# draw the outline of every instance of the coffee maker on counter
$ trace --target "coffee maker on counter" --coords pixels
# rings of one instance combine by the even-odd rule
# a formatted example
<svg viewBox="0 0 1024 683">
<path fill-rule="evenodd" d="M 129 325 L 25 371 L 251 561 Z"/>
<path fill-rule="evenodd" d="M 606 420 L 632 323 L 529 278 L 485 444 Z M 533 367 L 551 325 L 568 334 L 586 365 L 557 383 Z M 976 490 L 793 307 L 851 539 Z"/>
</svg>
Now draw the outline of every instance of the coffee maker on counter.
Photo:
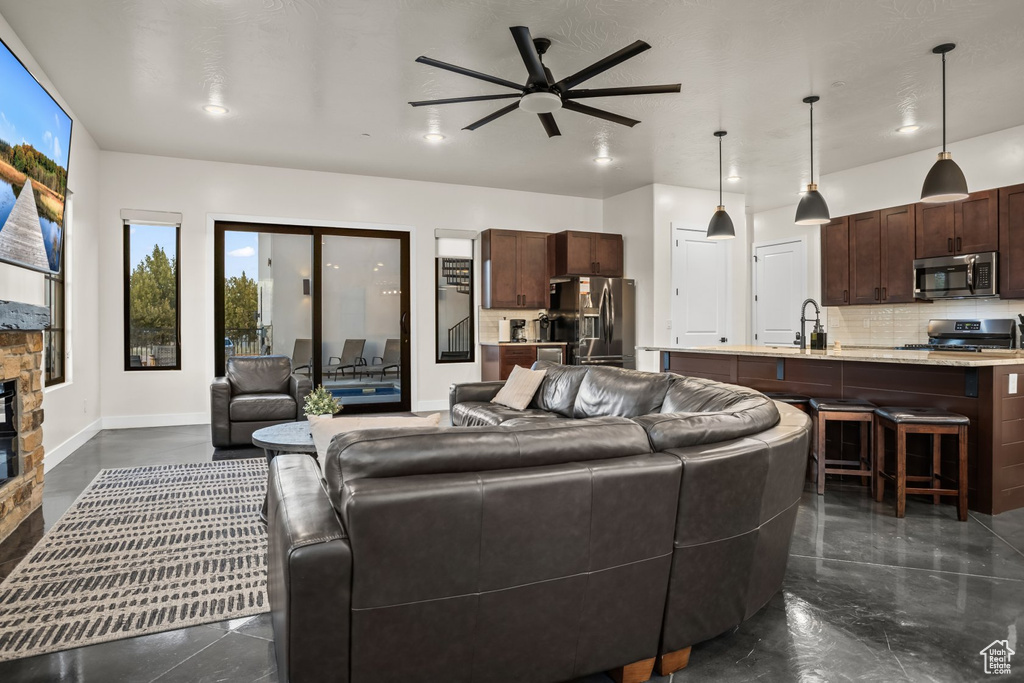
<svg viewBox="0 0 1024 683">
<path fill-rule="evenodd" d="M 511 337 L 511 342 L 527 342 L 526 327 L 526 323 L 525 319 L 510 319 Z"/>
</svg>

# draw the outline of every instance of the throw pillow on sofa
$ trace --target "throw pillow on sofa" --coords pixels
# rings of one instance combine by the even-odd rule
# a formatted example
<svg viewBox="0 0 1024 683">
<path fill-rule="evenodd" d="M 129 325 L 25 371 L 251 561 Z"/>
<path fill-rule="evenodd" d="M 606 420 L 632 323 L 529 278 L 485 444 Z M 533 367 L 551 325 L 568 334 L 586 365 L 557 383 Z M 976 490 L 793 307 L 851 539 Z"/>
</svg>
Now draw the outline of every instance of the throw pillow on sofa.
<svg viewBox="0 0 1024 683">
<path fill-rule="evenodd" d="M 529 370 L 519 366 L 514 366 L 508 380 L 491 402 L 500 404 L 515 410 L 525 410 L 532 400 L 545 376 L 545 370 Z"/>
</svg>

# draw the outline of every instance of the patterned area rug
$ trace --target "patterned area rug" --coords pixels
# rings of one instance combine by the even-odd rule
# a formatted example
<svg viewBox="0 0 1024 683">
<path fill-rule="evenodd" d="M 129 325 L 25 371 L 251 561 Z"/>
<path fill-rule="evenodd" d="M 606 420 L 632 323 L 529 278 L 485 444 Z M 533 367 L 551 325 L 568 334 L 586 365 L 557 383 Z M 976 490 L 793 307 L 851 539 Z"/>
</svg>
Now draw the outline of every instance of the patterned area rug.
<svg viewBox="0 0 1024 683">
<path fill-rule="evenodd" d="M 103 642 L 267 612 L 269 607 L 266 591 L 266 531 L 258 519 L 266 487 L 267 469 L 265 460 L 261 459 L 103 470 L 0 587 L 0 662 Z"/>
</svg>

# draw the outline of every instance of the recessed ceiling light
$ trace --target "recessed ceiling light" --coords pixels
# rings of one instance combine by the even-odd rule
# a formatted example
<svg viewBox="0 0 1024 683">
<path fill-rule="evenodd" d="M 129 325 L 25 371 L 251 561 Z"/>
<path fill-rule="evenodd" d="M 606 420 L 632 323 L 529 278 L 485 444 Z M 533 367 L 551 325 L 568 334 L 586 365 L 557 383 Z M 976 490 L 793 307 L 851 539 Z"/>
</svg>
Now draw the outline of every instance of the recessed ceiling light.
<svg viewBox="0 0 1024 683">
<path fill-rule="evenodd" d="M 606 156 L 602 156 L 594 158 L 594 162 L 600 165 L 605 165 L 609 164 L 614 160 L 610 157 Z"/>
<path fill-rule="evenodd" d="M 918 131 L 922 126 L 914 124 L 910 124 L 899 127 L 895 131 L 902 134 L 909 134 Z"/>
<path fill-rule="evenodd" d="M 376 265 L 379 267 L 383 267 L 384 265 L 382 262 L 378 262 Z"/>
<path fill-rule="evenodd" d="M 335 269 L 339 269 L 339 265 L 334 265 L 333 268 Z"/>
<path fill-rule="evenodd" d="M 430 133 L 423 136 L 427 141 L 434 142 L 439 142 L 444 140 L 445 136 L 441 134 L 437 133 Z"/>
<path fill-rule="evenodd" d="M 326 262 L 326 266 L 331 268 L 332 264 L 328 262 L 327 264 Z"/>
<path fill-rule="evenodd" d="M 732 182 L 737 182 L 741 180 L 741 177 L 737 175 L 731 175 L 726 178 L 727 181 Z"/>
<path fill-rule="evenodd" d="M 847 82 L 840 80 L 833 82 L 831 85 L 832 88 L 840 88 L 845 86 Z"/>
<path fill-rule="evenodd" d="M 215 115 L 223 115 L 229 112 L 228 108 L 221 105 L 211 104 L 203 105 L 202 109 L 207 113 Z"/>
</svg>

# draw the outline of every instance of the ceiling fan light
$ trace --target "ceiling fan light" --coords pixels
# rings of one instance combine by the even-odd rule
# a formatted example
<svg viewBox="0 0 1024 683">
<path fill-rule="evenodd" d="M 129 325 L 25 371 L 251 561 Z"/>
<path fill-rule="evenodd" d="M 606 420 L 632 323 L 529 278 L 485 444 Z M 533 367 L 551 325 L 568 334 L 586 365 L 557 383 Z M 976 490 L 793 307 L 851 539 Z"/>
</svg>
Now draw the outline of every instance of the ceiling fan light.
<svg viewBox="0 0 1024 683">
<path fill-rule="evenodd" d="M 795 219 L 795 223 L 799 225 L 822 225 L 830 222 L 830 216 L 826 201 L 818 190 L 816 184 L 812 183 L 807 185 L 807 191 L 802 195 L 797 208 Z"/>
<path fill-rule="evenodd" d="M 730 239 L 735 238 L 735 231 L 733 223 L 724 206 L 719 205 L 710 220 L 707 232 L 707 239 L 717 240 Z"/>
<path fill-rule="evenodd" d="M 556 94 L 548 92 L 533 92 L 525 95 L 520 99 L 519 104 L 520 109 L 535 114 L 545 114 L 554 112 L 558 110 L 562 107 L 562 99 Z"/>
<path fill-rule="evenodd" d="M 925 203 L 940 203 L 965 199 L 969 195 L 965 176 L 959 166 L 952 159 L 950 152 L 941 152 L 926 177 L 922 188 L 921 201 Z"/>
</svg>

